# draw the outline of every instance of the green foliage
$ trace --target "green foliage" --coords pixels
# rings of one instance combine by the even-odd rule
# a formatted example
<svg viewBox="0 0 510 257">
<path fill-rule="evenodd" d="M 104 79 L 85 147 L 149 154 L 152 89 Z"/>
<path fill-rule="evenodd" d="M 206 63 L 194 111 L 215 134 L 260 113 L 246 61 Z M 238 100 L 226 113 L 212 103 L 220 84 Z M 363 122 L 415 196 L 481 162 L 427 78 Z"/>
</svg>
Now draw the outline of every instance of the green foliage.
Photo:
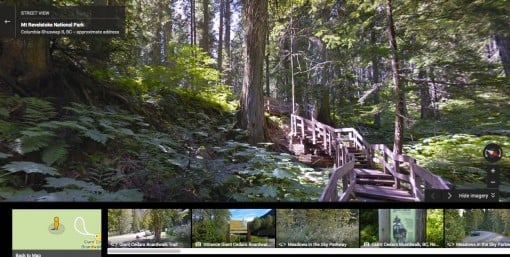
<svg viewBox="0 0 510 257">
<path fill-rule="evenodd" d="M 444 240 L 444 209 L 427 209 L 427 216 L 426 227 L 427 225 L 426 234 L 427 232 L 426 238 L 427 243 L 434 243 L 436 247 L 445 247 Z"/>
<path fill-rule="evenodd" d="M 274 153 L 242 143 L 232 141 L 228 141 L 224 147 L 216 147 L 215 150 L 225 155 L 226 161 L 232 163 L 228 166 L 234 167 L 234 175 L 235 181 L 239 181 L 242 191 L 233 193 L 234 199 L 238 201 L 272 201 L 276 200 L 295 201 L 314 201 L 318 199 L 327 180 L 327 174 L 315 171 L 315 170 L 295 161 L 293 156 L 283 153 Z"/>
<path fill-rule="evenodd" d="M 450 243 L 461 242 L 464 238 L 467 233 L 466 232 L 464 226 L 464 222 L 461 218 L 459 214 L 459 210 L 457 209 L 446 209 L 445 212 L 445 240 L 446 244 Z"/>
<path fill-rule="evenodd" d="M 29 124 L 35 124 L 42 121 L 45 121 L 53 117 L 57 114 L 55 109 L 53 105 L 49 102 L 45 100 L 38 98 L 33 97 L 29 97 L 23 99 L 27 106 L 26 112 L 23 116 L 23 120 Z"/>
<path fill-rule="evenodd" d="M 358 210 L 340 209 L 278 209 L 276 225 L 277 237 L 279 242 L 294 243 L 344 243 L 348 247 L 359 247 L 358 228 Z"/>
<path fill-rule="evenodd" d="M 360 232 L 360 244 L 362 245 L 366 242 L 370 243 L 379 242 L 378 221 L 378 209 L 362 209 L 359 216 Z"/>
<path fill-rule="evenodd" d="M 186 45 L 174 43 L 169 43 L 167 50 L 168 55 L 166 61 L 168 65 L 158 65 L 144 66 L 140 68 L 131 67 L 124 73 L 120 73 L 115 70 L 98 70 L 94 72 L 96 78 L 113 83 L 117 84 L 120 89 L 136 97 L 140 97 L 144 102 L 154 103 L 169 96 L 177 94 L 184 96 L 198 97 L 204 102 L 213 103 L 221 106 L 227 110 L 233 111 L 235 108 L 231 92 L 229 87 L 220 83 L 219 79 L 220 75 L 218 71 L 211 66 L 216 62 L 198 46 Z"/>
<path fill-rule="evenodd" d="M 5 170 L 9 172 L 13 173 L 21 171 L 28 173 L 37 173 L 51 175 L 58 175 L 57 170 L 53 168 L 43 164 L 31 162 L 21 161 L 14 161 L 10 163 L 3 166 L 1 167 Z"/>
<path fill-rule="evenodd" d="M 189 224 L 188 222 L 187 224 L 180 226 L 175 229 L 174 229 L 173 233 L 175 237 L 175 239 L 185 247 L 191 247 L 191 231 L 192 231 L 190 222 Z"/>
<path fill-rule="evenodd" d="M 230 211 L 227 209 L 197 209 L 193 211 L 192 224 L 192 242 L 211 242 L 216 243 L 227 242 L 229 223 L 230 225 Z"/>
<path fill-rule="evenodd" d="M 472 182 L 484 183 L 486 173 L 485 169 L 486 163 L 482 152 L 485 146 L 490 143 L 497 142 L 504 148 L 503 152 L 510 151 L 510 141 L 509 137 L 492 135 L 478 136 L 466 134 L 455 134 L 453 135 L 445 135 L 432 137 L 421 139 L 414 144 L 405 148 L 406 153 L 411 155 L 417 159 L 422 166 L 450 181 L 459 186 Z M 509 167 L 510 163 L 502 159 L 501 163 L 502 167 Z"/>
<path fill-rule="evenodd" d="M 54 144 L 52 144 L 45 148 L 42 152 L 41 158 L 46 164 L 51 165 L 55 163 L 60 163 L 65 160 L 68 154 L 67 145 L 61 141 Z"/>
</svg>

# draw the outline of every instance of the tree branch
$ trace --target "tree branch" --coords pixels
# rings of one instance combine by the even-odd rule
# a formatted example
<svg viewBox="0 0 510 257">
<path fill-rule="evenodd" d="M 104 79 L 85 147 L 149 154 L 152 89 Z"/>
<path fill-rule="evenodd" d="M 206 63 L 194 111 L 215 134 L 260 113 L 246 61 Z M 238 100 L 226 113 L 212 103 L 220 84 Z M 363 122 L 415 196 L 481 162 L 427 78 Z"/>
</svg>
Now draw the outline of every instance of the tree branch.
<svg viewBox="0 0 510 257">
<path fill-rule="evenodd" d="M 376 83 L 374 84 L 373 84 L 371 89 L 366 92 L 365 93 L 360 99 L 359 97 L 358 103 L 362 104 L 363 105 L 369 96 L 378 91 L 378 90 L 382 85 L 382 83 Z"/>
</svg>

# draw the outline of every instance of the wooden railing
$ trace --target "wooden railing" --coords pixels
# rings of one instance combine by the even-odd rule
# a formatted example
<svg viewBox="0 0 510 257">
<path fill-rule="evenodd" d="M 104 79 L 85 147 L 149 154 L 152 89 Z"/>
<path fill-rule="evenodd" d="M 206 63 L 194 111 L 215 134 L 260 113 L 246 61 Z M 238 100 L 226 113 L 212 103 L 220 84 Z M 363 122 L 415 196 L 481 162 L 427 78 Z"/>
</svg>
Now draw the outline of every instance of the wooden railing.
<svg viewBox="0 0 510 257">
<path fill-rule="evenodd" d="M 287 104 L 281 104 L 278 100 L 271 98 L 266 98 L 266 109 L 271 109 L 278 110 L 281 114 L 286 110 L 290 110 L 291 118 L 291 136 L 304 140 L 308 138 L 312 144 L 317 145 L 320 141 L 320 147 L 334 159 L 334 170 L 331 175 L 326 187 L 321 196 L 320 201 L 347 201 L 353 189 L 356 182 L 356 175 L 354 171 L 355 157 L 349 153 L 348 148 L 353 147 L 361 151 L 367 158 L 369 167 L 373 167 L 376 163 L 382 166 L 382 171 L 387 174 L 391 174 L 395 180 L 395 187 L 400 188 L 404 187 L 403 183 L 408 183 L 411 195 L 421 201 L 424 200 L 424 191 L 426 188 L 443 189 L 449 189 L 448 182 L 417 164 L 415 159 L 406 155 L 399 155 L 395 158 L 393 153 L 386 145 L 380 144 L 369 144 L 355 128 L 335 128 L 312 119 L 307 119 L 295 114 L 292 114 L 291 105 Z M 343 192 L 341 196 L 338 196 L 338 180 L 341 179 Z M 400 171 L 407 171 L 406 174 Z"/>
<path fill-rule="evenodd" d="M 371 146 L 376 156 L 373 161 L 381 165 L 384 173 L 392 175 L 395 179 L 395 188 L 402 188 L 402 182 L 407 182 L 410 186 L 411 195 L 422 201 L 425 199 L 423 191 L 427 188 L 442 189 L 449 189 L 448 182 L 424 168 L 418 165 L 415 159 L 406 155 L 399 155 L 394 159 L 394 154 L 386 145 L 380 144 L 375 144 Z M 407 169 L 409 174 L 405 174 L 400 171 L 406 169 Z"/>
<path fill-rule="evenodd" d="M 371 146 L 361 135 L 356 129 L 352 128 L 341 128 L 339 129 L 335 129 L 336 137 L 341 138 L 350 147 L 354 147 L 357 149 L 361 150 L 362 153 L 366 155 L 369 162 L 369 166 L 373 166 L 372 159 L 373 154 Z"/>
<path fill-rule="evenodd" d="M 332 172 L 327 184 L 319 200 L 319 201 L 324 202 L 331 201 L 335 202 L 340 201 L 348 201 L 353 190 L 354 186 L 356 182 L 356 174 L 354 171 L 353 173 L 355 161 L 353 155 L 348 153 L 348 149 L 338 140 L 336 144 L 336 151 L 335 162 L 340 160 L 343 164 Z M 343 191 L 341 196 L 338 195 L 338 180 L 341 179 L 342 183 L 342 191 Z"/>
</svg>

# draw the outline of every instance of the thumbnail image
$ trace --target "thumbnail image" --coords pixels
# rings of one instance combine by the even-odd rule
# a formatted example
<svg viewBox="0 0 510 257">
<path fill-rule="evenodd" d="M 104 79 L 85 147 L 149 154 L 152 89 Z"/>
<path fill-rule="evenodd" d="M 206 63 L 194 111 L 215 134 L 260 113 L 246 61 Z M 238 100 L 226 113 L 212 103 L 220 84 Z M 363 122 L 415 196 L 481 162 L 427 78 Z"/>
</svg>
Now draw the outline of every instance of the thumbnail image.
<svg viewBox="0 0 510 257">
<path fill-rule="evenodd" d="M 33 210 L 12 210 L 12 244 L 13 256 L 23 256 L 31 252 L 31 256 L 49 256 L 56 255 L 63 256 L 62 254 L 70 256 L 101 256 L 101 210 L 71 210 L 55 209 Z"/>
<path fill-rule="evenodd" d="M 358 232 L 358 210 L 348 209 L 277 209 L 277 247 L 333 247 L 337 248 L 352 247 L 359 247 Z"/>
<path fill-rule="evenodd" d="M 260 247 L 275 247 L 275 209 L 193 209 L 192 214 L 192 247 Z"/>
<path fill-rule="evenodd" d="M 190 247 L 191 241 L 191 234 L 190 209 L 108 209 L 108 248 L 179 248 Z"/>
<path fill-rule="evenodd" d="M 447 247 L 510 247 L 510 209 L 449 209 L 445 211 L 445 239 Z"/>
<path fill-rule="evenodd" d="M 444 247 L 444 209 L 364 209 L 360 211 L 360 247 Z"/>
</svg>

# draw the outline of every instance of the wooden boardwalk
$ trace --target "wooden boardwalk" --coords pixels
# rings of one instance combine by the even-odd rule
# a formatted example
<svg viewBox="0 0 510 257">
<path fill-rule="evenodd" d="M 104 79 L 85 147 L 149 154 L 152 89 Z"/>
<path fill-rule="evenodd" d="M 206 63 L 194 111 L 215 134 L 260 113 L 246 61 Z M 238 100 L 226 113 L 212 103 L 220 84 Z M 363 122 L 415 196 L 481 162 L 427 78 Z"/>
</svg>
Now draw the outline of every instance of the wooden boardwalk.
<svg viewBox="0 0 510 257">
<path fill-rule="evenodd" d="M 365 202 L 380 201 L 398 201 L 407 202 L 424 200 L 424 192 L 425 188 L 444 189 L 449 189 L 448 182 L 417 164 L 415 159 L 406 155 L 400 155 L 394 156 L 393 152 L 385 145 L 368 143 L 355 128 L 335 128 L 314 120 L 310 114 L 309 119 L 292 113 L 291 105 L 279 103 L 277 99 L 266 98 L 266 110 L 274 114 L 286 115 L 290 113 L 291 123 L 291 132 L 289 136 L 289 149 L 297 155 L 317 154 L 319 152 L 333 159 L 334 166 L 328 182 L 321 196 L 319 201 L 361 201 Z"/>
</svg>

